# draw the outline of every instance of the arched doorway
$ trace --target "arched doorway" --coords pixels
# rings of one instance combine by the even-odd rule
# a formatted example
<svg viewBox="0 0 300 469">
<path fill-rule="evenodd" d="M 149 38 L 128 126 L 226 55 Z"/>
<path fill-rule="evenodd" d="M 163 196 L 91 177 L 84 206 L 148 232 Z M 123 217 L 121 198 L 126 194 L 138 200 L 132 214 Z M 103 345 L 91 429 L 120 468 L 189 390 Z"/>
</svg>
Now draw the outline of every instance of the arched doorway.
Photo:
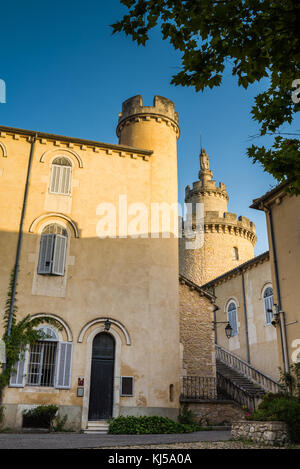
<svg viewBox="0 0 300 469">
<path fill-rule="evenodd" d="M 93 342 L 90 387 L 89 409 L 88 418 L 89 421 L 107 419 L 112 417 L 113 403 L 113 390 L 114 370 L 115 348 L 115 341 L 113 336 L 105 332 L 101 332 L 95 336 Z"/>
</svg>

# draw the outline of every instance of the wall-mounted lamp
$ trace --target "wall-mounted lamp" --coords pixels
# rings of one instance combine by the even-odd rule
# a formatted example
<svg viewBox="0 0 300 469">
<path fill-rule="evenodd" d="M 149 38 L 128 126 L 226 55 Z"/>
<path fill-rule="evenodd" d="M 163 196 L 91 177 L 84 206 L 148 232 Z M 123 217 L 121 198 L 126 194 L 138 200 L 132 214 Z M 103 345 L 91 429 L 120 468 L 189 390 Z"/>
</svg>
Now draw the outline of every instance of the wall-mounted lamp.
<svg viewBox="0 0 300 469">
<path fill-rule="evenodd" d="M 213 321 L 214 327 L 217 324 L 226 324 L 225 331 L 226 336 L 229 340 L 231 338 L 232 334 L 232 328 L 229 322 L 230 321 Z"/>
<path fill-rule="evenodd" d="M 111 324 L 111 322 L 108 318 L 105 322 L 105 330 L 108 331 L 109 331 Z"/>
</svg>

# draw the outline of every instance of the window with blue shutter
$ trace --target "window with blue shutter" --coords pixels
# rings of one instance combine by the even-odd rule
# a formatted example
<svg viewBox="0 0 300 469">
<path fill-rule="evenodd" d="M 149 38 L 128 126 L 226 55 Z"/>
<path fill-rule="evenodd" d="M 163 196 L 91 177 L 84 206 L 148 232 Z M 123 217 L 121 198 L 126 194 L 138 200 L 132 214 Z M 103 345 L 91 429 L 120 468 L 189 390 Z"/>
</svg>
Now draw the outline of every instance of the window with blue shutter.
<svg viewBox="0 0 300 469">
<path fill-rule="evenodd" d="M 273 298 L 273 290 L 271 287 L 267 287 L 264 291 L 263 298 L 264 296 L 264 307 L 265 311 L 266 323 L 268 325 L 270 325 L 273 317 L 273 313 L 272 308 L 274 303 Z"/>
<path fill-rule="evenodd" d="M 58 356 L 56 376 L 56 388 L 69 389 L 71 385 L 71 380 L 72 358 L 72 350 L 73 346 L 72 342 L 59 342 Z"/>
<path fill-rule="evenodd" d="M 227 307 L 228 321 L 232 329 L 232 333 L 231 336 L 234 336 L 238 334 L 237 321 L 237 308 L 235 302 L 231 301 Z"/>
<path fill-rule="evenodd" d="M 51 224 L 44 229 L 41 237 L 39 258 L 38 265 L 38 274 L 45 275 L 57 275 L 64 276 L 65 264 L 67 241 L 67 230 L 58 224 Z"/>
<path fill-rule="evenodd" d="M 24 387 L 25 383 L 25 368 L 26 356 L 24 352 L 19 355 L 19 360 L 14 367 L 14 371 L 11 373 L 9 386 L 12 387 Z"/>
<path fill-rule="evenodd" d="M 26 355 L 29 359 L 25 361 L 25 355 L 21 353 L 20 358 L 10 379 L 10 387 L 24 387 L 25 384 L 31 386 L 54 387 L 61 389 L 69 389 L 71 385 L 72 354 L 73 342 L 59 342 L 57 333 L 53 329 L 48 326 L 40 327 L 45 335 L 41 340 L 31 345 Z"/>
</svg>

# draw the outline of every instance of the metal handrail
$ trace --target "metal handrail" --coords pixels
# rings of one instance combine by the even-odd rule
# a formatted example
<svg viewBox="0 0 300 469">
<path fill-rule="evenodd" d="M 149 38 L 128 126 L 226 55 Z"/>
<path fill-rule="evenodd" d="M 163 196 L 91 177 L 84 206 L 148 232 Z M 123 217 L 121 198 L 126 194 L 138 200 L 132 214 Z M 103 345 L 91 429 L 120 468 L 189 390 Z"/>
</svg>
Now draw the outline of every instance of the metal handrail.
<svg viewBox="0 0 300 469">
<path fill-rule="evenodd" d="M 239 372 L 249 379 L 253 382 L 260 385 L 265 391 L 270 392 L 280 392 L 280 384 L 275 380 L 235 355 L 225 349 L 219 345 L 216 344 L 216 358 L 233 369 Z"/>
</svg>

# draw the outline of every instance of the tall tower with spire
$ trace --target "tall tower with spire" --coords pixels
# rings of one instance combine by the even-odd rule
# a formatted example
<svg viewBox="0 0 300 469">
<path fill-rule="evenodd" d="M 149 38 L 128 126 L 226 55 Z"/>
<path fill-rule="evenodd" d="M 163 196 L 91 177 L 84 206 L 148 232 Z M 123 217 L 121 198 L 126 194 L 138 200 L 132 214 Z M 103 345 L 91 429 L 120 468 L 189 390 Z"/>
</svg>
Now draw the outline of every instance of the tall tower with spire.
<svg viewBox="0 0 300 469">
<path fill-rule="evenodd" d="M 220 182 L 218 186 L 209 167 L 209 157 L 205 150 L 201 147 L 199 180 L 193 183 L 193 187 L 187 186 L 185 190 L 185 203 L 191 204 L 192 210 L 193 230 L 199 229 L 196 224 L 197 203 L 201 210 L 197 213 L 202 212 L 203 243 L 192 249 L 191 237 L 187 238 L 187 222 L 183 222 L 183 236 L 179 240 L 179 266 L 180 274 L 197 284 L 202 285 L 245 262 L 254 256 L 254 248 L 256 241 L 256 232 L 254 223 L 247 218 L 227 211 L 229 198 L 224 184 Z"/>
</svg>

